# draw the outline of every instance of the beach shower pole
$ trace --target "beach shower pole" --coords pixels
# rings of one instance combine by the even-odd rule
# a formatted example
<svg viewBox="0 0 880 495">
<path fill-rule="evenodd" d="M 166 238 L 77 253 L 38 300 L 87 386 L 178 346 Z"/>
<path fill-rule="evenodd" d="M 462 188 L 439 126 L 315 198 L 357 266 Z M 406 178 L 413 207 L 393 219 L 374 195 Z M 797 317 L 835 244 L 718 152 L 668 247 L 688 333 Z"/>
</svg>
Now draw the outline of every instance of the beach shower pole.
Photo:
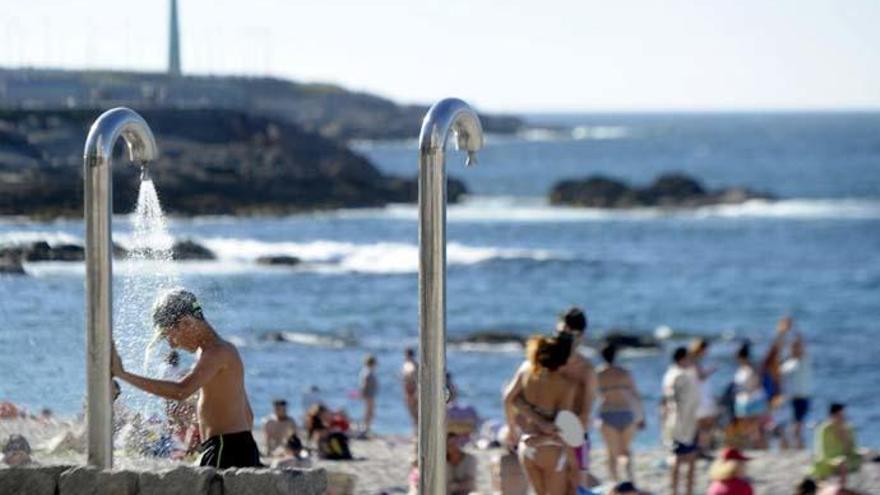
<svg viewBox="0 0 880 495">
<path fill-rule="evenodd" d="M 446 287 L 446 192 L 445 147 L 450 131 L 455 132 L 457 148 L 468 152 L 467 165 L 475 164 L 475 152 L 483 146 L 482 128 L 476 112 L 462 100 L 450 98 L 435 103 L 424 116 L 419 139 L 419 311 L 420 353 L 418 403 L 418 431 L 419 493 L 423 495 L 444 495 L 446 491 L 446 401 L 448 394 L 446 387 Z"/>
<path fill-rule="evenodd" d="M 85 244 L 86 266 L 86 346 L 87 408 L 86 412 L 87 434 L 87 464 L 101 468 L 112 468 L 112 394 L 110 365 L 112 340 L 112 246 L 111 242 L 112 188 L 111 166 L 114 147 L 120 136 L 125 141 L 130 159 L 142 167 L 157 157 L 158 152 L 152 132 L 142 117 L 128 108 L 118 107 L 103 113 L 92 125 L 85 144 L 84 157 L 84 191 L 86 240 Z"/>
</svg>

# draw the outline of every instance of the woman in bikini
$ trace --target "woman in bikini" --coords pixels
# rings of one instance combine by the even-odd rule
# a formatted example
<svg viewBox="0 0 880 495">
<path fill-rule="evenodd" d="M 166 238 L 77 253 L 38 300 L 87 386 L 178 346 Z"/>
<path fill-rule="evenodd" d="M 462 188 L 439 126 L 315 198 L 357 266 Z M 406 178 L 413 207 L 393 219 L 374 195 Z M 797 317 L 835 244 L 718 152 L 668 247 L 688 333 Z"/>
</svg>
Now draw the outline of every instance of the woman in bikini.
<svg viewBox="0 0 880 495">
<path fill-rule="evenodd" d="M 563 410 L 572 410 L 575 390 L 573 384 L 558 371 L 567 361 L 571 353 L 572 343 L 570 336 L 561 335 L 557 337 L 535 336 L 528 341 L 526 354 L 529 361 L 519 371 L 505 394 L 505 407 L 516 410 L 520 419 L 518 424 L 522 432 L 517 448 L 522 466 L 536 495 L 565 495 L 570 486 L 567 466 L 574 460 L 573 450 L 560 439 L 554 423 L 557 414 Z"/>
<path fill-rule="evenodd" d="M 628 481 L 633 481 L 633 474 L 630 444 L 638 428 L 644 424 L 641 401 L 632 376 L 628 370 L 615 364 L 617 348 L 612 344 L 607 344 L 601 352 L 605 364 L 598 369 L 598 378 L 600 402 L 599 415 L 601 422 L 601 432 L 608 451 L 608 467 L 610 476 L 615 483 L 620 481 L 617 467 L 618 459 L 622 460 Z"/>
</svg>

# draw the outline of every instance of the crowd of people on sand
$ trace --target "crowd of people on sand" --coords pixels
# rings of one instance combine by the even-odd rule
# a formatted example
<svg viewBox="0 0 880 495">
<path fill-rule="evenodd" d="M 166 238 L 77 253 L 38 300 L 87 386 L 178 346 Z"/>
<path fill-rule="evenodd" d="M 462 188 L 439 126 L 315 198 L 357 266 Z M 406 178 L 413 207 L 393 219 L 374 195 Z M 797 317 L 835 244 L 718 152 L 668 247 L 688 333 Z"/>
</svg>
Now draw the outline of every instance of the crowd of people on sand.
<svg viewBox="0 0 880 495">
<path fill-rule="evenodd" d="M 804 449 L 804 425 L 812 404 L 812 367 L 802 334 L 793 335 L 793 318 L 785 317 L 779 321 L 774 338 L 762 360 L 753 362 L 752 345 L 745 341 L 736 353 L 737 369 L 725 393 L 716 399 L 709 385 L 709 377 L 717 371 L 705 364 L 709 341 L 696 338 L 689 347 L 676 347 L 661 382 L 660 420 L 665 443 L 670 449 L 669 494 L 695 494 L 695 470 L 697 459 L 712 461 L 707 495 L 748 495 L 754 492 L 745 469 L 750 458 L 742 453 L 747 449 L 766 449 L 776 440 L 780 449 Z M 532 490 L 538 494 L 594 493 L 598 482 L 587 463 L 592 410 L 595 401 L 599 427 L 607 452 L 607 476 L 616 486 L 608 493 L 640 493 L 635 485 L 630 445 L 637 431 L 645 426 L 645 411 L 631 373 L 616 363 L 617 349 L 611 344 L 601 349 L 602 364 L 595 368 L 575 350 L 587 327 L 587 318 L 579 308 L 573 308 L 562 316 L 555 335 L 537 336 L 528 341 L 525 363 L 518 369 L 504 395 L 509 449 L 517 454 Z M 846 421 L 844 404 L 832 403 L 826 420 L 816 428 L 811 476 L 792 489 L 796 493 L 858 493 L 847 488 L 847 477 L 860 468 L 865 454 L 858 449 L 853 430 Z M 585 434 L 584 441 L 566 444 L 558 416 L 568 410 L 579 416 Z M 788 354 L 783 358 L 788 340 Z"/>
<path fill-rule="evenodd" d="M 465 446 L 498 447 L 502 452 L 489 467 L 494 491 L 506 495 L 524 495 L 530 488 L 536 495 L 645 494 L 637 488 L 634 466 L 638 459 L 630 447 L 637 432 L 645 427 L 647 413 L 632 373 L 618 362 L 618 348 L 609 344 L 600 349 L 601 363 L 597 367 L 578 350 L 588 328 L 588 316 L 578 307 L 561 314 L 553 334 L 535 336 L 527 341 L 525 358 L 503 390 L 504 422 L 482 422 L 474 409 L 459 404 L 451 375 L 446 374 L 451 403 L 447 412 L 447 493 L 457 495 L 477 492 L 478 460 Z M 260 452 L 251 432 L 255 420 L 244 384 L 244 368 L 235 346 L 221 338 L 205 318 L 195 295 L 179 288 L 160 295 L 151 311 L 158 338 L 167 339 L 173 350 L 166 359 L 166 371 L 160 380 L 128 373 L 114 348 L 111 361 L 114 378 L 165 399 L 165 418 L 145 420 L 116 403 L 114 432 L 125 438 L 125 430 L 140 443 L 128 447 L 140 453 L 186 460 L 199 455 L 199 463 L 220 468 L 258 466 L 309 468 L 315 460 L 352 460 L 351 441 L 371 437 L 379 385 L 376 356 L 366 356 L 354 396 L 363 402 L 363 420 L 356 426 L 344 410 L 334 409 L 322 400 L 320 389 L 312 384 L 302 398 L 302 427 L 289 415 L 287 400 L 278 398 L 262 425 L 264 452 Z M 723 394 L 716 398 L 709 379 L 718 370 L 706 364 L 710 341 L 696 338 L 689 347 L 676 347 L 661 382 L 660 424 L 669 454 L 669 492 L 674 495 L 695 493 L 695 472 L 697 460 L 711 462 L 711 485 L 698 491 L 711 495 L 748 495 L 754 492 L 747 473 L 747 450 L 768 448 L 775 442 L 779 449 L 803 449 L 806 420 L 813 405 L 812 364 L 802 335 L 794 331 L 791 317 L 781 318 L 768 350 L 756 361 L 753 345 L 745 341 L 736 353 L 737 368 Z M 832 403 L 827 418 L 815 430 L 812 474 L 791 490 L 797 494 L 856 494 L 846 484 L 851 475 L 859 470 L 865 457 L 846 418 L 844 404 Z M 400 375 L 404 405 L 416 432 L 418 417 L 418 366 L 413 349 L 405 349 Z M 17 466 L 30 462 L 31 447 L 25 437 L 16 434 L 3 441 L 3 462 Z M 595 421 L 608 455 L 604 472 L 590 465 L 591 431 Z M 28 417 L 27 413 L 9 402 L 0 403 L 0 419 Z M 181 369 L 178 349 L 198 354 L 195 365 L 188 370 Z M 417 493 L 419 477 L 417 462 L 413 460 L 408 482 L 411 493 Z M 34 420 L 52 421 L 51 411 L 43 410 Z M 116 379 L 114 399 L 122 392 Z"/>
</svg>

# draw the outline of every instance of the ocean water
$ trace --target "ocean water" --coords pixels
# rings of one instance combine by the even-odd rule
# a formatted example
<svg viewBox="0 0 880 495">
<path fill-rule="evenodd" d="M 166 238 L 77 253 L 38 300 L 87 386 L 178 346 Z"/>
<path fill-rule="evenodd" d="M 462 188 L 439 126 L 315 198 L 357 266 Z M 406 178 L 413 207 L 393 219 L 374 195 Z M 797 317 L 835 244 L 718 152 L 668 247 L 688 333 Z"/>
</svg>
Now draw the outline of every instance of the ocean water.
<svg viewBox="0 0 880 495">
<path fill-rule="evenodd" d="M 648 335 L 663 325 L 684 333 L 726 337 L 712 345 L 708 363 L 720 367 L 712 382 L 718 393 L 733 376 L 734 337 L 753 339 L 760 354 L 766 347 L 779 316 L 792 313 L 814 359 L 816 387 L 812 420 L 820 420 L 831 401 L 846 402 L 862 443 L 880 448 L 880 403 L 877 396 L 880 317 L 880 113 L 849 114 L 533 115 L 535 123 L 573 125 L 573 132 L 546 131 L 515 137 L 489 136 L 476 168 L 464 169 L 462 155 L 449 153 L 449 174 L 465 181 L 473 194 L 462 204 L 449 207 L 448 329 L 453 337 L 490 329 L 528 335 L 552 329 L 556 315 L 569 305 L 582 305 L 590 314 L 593 336 L 614 328 Z M 319 385 L 325 400 L 359 418 L 361 405 L 352 398 L 362 360 L 369 352 L 378 355 L 380 388 L 375 429 L 388 434 L 410 431 L 398 376 L 404 348 L 417 344 L 417 213 L 414 205 L 396 205 L 381 209 L 347 210 L 273 218 L 198 217 L 168 219 L 168 229 L 174 238 L 192 238 L 217 252 L 218 262 L 177 262 L 173 275 L 200 295 L 207 319 L 240 348 L 247 370 L 247 385 L 257 416 L 268 414 L 272 397 L 286 397 L 298 415 L 301 394 L 311 385 Z M 35 262 L 26 266 L 29 277 L 0 277 L 0 397 L 37 409 L 45 406 L 67 416 L 80 412 L 84 392 L 83 265 Z M 647 209 L 620 211 L 550 207 L 543 198 L 556 180 L 599 173 L 642 184 L 667 171 L 685 171 L 713 187 L 743 185 L 779 195 L 780 201 L 674 211 Z M 451 346 L 447 358 L 463 403 L 473 405 L 485 419 L 501 419 L 500 391 L 523 357 L 517 346 Z M 621 363 L 632 370 L 647 404 L 648 428 L 636 438 L 643 446 L 659 442 L 656 405 L 673 340 L 662 349 L 625 352 Z M 0 219 L 0 243 L 42 238 L 54 242 L 83 242 L 83 223 L 75 219 L 43 223 L 10 218 Z M 356 144 L 356 148 L 387 172 L 409 175 L 417 173 L 415 141 Z M 116 300 L 124 294 L 123 276 L 155 276 L 154 269 L 139 263 L 116 262 Z M 305 260 L 299 268 L 260 267 L 253 260 L 266 254 L 289 254 Z M 114 239 L 126 246 L 134 240 L 130 218 L 115 218 Z M 286 341 L 264 338 L 269 332 L 280 332 Z M 126 385 L 123 397 L 137 396 Z"/>
</svg>

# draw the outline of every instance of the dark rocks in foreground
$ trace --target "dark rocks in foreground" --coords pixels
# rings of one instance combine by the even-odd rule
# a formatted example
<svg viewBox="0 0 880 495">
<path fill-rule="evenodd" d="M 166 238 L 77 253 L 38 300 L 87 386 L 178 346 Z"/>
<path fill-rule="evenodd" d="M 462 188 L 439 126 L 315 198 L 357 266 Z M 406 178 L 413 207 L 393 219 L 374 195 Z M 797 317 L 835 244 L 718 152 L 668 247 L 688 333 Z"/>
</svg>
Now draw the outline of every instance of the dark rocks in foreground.
<svg viewBox="0 0 880 495">
<path fill-rule="evenodd" d="M 273 255 L 271 256 L 261 256 L 256 259 L 256 263 L 261 265 L 278 266 L 295 266 L 300 264 L 301 260 L 297 257 L 284 255 Z"/>
<path fill-rule="evenodd" d="M 284 120 L 226 109 L 153 109 L 139 112 L 152 127 L 160 152 L 160 158 L 149 167 L 165 212 L 182 215 L 237 214 L 281 214 L 335 208 L 379 207 L 392 203 L 416 202 L 417 197 L 416 166 L 409 178 L 384 175 L 365 158 L 338 143 Z M 59 216 L 83 216 L 82 149 L 89 127 L 100 114 L 99 110 L 60 110 L 0 110 L 0 215 Z M 123 144 L 121 139 L 115 152 L 117 157 L 113 172 L 113 210 L 117 213 L 129 213 L 134 209 L 140 184 L 140 170 L 122 156 Z M 455 203 L 465 191 L 462 182 L 451 180 L 448 187 L 448 200 Z"/>
<path fill-rule="evenodd" d="M 474 332 L 465 336 L 453 336 L 448 339 L 451 344 L 474 344 L 497 345 L 516 343 L 525 345 L 527 337 L 518 333 L 507 331 L 493 331 L 480 331 Z"/>
<path fill-rule="evenodd" d="M 737 204 L 754 199 L 775 199 L 771 195 L 754 191 L 744 188 L 728 188 L 717 190 L 708 190 L 695 179 L 683 174 L 666 174 L 659 177 L 649 186 L 644 188 L 634 187 L 621 181 L 601 176 L 594 176 L 579 180 L 564 180 L 554 185 L 550 194 L 550 203 L 556 205 L 601 208 L 661 207 L 678 208 L 696 207 L 721 204 Z"/>
<path fill-rule="evenodd" d="M 0 275 L 24 275 L 26 274 L 22 265 L 21 256 L 13 253 L 2 253 L 0 256 Z"/>
<path fill-rule="evenodd" d="M 590 340 L 584 343 L 588 346 L 598 348 L 611 344 L 619 348 L 654 349 L 661 347 L 661 343 L 655 336 L 625 330 L 611 329 L 599 338 L 595 340 Z M 448 339 L 450 344 L 456 345 L 475 344 L 486 346 L 496 345 L 519 344 L 524 346 L 529 336 L 510 331 L 477 331 L 464 336 L 453 336 Z"/>
<path fill-rule="evenodd" d="M 85 256 L 85 252 L 83 247 L 75 244 L 67 244 L 51 245 L 45 241 L 38 241 L 19 245 L 5 246 L 0 246 L 0 257 L 9 256 L 17 257 L 22 261 L 32 262 L 47 261 L 83 261 Z"/>
<path fill-rule="evenodd" d="M 7 259 L 30 262 L 58 261 L 69 262 L 79 262 L 84 261 L 85 251 L 83 246 L 75 244 L 64 244 L 52 245 L 44 240 L 28 243 L 0 246 L 0 259 Z M 216 255 L 208 248 L 191 240 L 183 240 L 174 242 L 172 249 L 172 259 L 177 260 L 216 260 Z M 129 253 L 125 248 L 113 243 L 113 255 L 118 259 L 127 257 Z"/>
<path fill-rule="evenodd" d="M 661 345 L 658 339 L 651 335 L 629 333 L 618 330 L 609 330 L 602 338 L 603 345 L 612 345 L 618 348 L 653 349 L 659 348 Z"/>
<path fill-rule="evenodd" d="M 191 240 L 184 240 L 182 241 L 176 241 L 172 247 L 172 258 L 177 261 L 184 260 L 212 260 L 216 259 L 216 255 L 209 249 Z"/>
</svg>

